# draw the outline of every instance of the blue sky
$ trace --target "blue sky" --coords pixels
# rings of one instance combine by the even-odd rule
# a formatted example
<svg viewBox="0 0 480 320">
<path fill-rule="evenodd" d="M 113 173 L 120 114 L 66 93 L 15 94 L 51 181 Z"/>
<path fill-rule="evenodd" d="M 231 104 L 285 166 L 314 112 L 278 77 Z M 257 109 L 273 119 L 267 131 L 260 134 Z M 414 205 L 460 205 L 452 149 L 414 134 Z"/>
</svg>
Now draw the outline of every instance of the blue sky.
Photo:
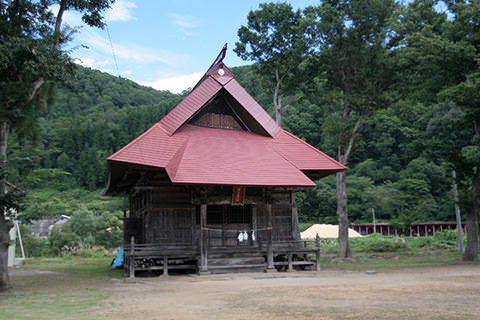
<svg viewBox="0 0 480 320">
<path fill-rule="evenodd" d="M 228 51 L 224 63 L 230 67 L 249 64 L 236 56 L 232 49 L 238 40 L 237 31 L 241 25 L 246 25 L 248 12 L 257 9 L 259 4 L 266 1 L 242 0 L 203 0 L 198 1 L 170 0 L 118 0 L 105 15 L 118 67 L 117 71 L 106 29 L 102 30 L 87 27 L 81 21 L 80 15 L 73 12 L 67 12 L 64 18 L 64 23 L 81 28 L 70 45 L 73 50 L 72 55 L 82 65 L 123 77 L 160 90 L 169 90 L 177 93 L 194 85 L 214 60 L 224 44 L 228 42 Z M 289 1 L 295 9 L 317 4 L 318 0 Z M 79 47 L 80 43 L 88 48 Z"/>
</svg>

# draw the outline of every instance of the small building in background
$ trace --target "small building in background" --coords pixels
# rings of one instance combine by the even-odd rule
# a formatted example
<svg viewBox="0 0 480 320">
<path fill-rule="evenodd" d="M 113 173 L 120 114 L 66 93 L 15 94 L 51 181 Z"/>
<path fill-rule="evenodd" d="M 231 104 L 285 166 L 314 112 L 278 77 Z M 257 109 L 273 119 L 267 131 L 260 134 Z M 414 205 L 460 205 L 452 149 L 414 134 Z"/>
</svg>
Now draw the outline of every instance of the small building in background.
<svg viewBox="0 0 480 320">
<path fill-rule="evenodd" d="M 62 215 L 57 218 L 44 219 L 38 220 L 34 220 L 27 224 L 27 227 L 32 231 L 31 235 L 35 237 L 44 238 L 48 237 L 54 227 L 60 227 L 71 218 L 66 215 Z"/>
</svg>

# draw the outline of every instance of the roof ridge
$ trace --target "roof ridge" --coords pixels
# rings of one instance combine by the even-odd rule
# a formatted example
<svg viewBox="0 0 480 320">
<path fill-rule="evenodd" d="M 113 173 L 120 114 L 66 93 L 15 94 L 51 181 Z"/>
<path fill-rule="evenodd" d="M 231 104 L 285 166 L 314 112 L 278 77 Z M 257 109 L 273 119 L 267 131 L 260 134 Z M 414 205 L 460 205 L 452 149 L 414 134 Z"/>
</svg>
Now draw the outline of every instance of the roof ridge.
<svg viewBox="0 0 480 320">
<path fill-rule="evenodd" d="M 168 175 L 172 183 L 175 180 L 178 169 L 179 168 L 181 163 L 187 146 L 191 137 L 187 136 L 182 145 L 175 153 L 171 158 L 168 163 L 165 169 L 166 169 Z"/>
</svg>

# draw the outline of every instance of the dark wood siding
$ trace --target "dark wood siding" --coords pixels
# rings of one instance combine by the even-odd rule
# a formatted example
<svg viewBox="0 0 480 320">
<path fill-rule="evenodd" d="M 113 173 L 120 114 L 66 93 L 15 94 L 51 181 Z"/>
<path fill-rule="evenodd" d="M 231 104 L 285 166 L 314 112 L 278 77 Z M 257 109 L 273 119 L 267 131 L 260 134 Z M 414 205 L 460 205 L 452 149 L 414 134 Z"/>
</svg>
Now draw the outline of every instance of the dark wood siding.
<svg viewBox="0 0 480 320">
<path fill-rule="evenodd" d="M 174 209 L 163 209 L 153 210 L 146 215 L 145 222 L 146 233 L 145 242 L 148 243 L 180 243 L 184 244 L 188 243 L 192 243 L 192 216 L 190 208 L 178 208 Z"/>
</svg>

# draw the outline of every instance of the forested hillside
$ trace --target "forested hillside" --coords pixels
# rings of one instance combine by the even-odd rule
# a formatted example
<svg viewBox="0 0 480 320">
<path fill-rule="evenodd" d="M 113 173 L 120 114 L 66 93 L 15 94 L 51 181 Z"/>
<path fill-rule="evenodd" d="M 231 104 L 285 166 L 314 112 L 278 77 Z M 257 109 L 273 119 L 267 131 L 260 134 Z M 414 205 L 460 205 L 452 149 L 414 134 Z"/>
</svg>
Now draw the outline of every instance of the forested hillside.
<svg viewBox="0 0 480 320">
<path fill-rule="evenodd" d="M 117 217 L 125 204 L 121 201 L 107 209 L 93 200 L 106 182 L 106 158 L 157 122 L 182 99 L 182 95 L 177 95 L 140 86 L 131 81 L 80 67 L 74 88 L 58 88 L 54 105 L 40 115 L 37 144 L 11 139 L 9 150 L 10 168 L 16 168 L 9 176 L 11 180 L 28 190 L 24 213 L 27 217 L 54 216 L 73 213 L 83 206 L 78 202 L 71 206 L 67 203 L 75 192 L 85 194 L 82 189 L 92 191 L 91 202 L 85 201 L 85 208 L 98 215 L 101 210 L 117 211 Z M 420 102 L 402 100 L 379 112 L 366 123 L 349 166 L 347 186 L 351 222 L 370 221 L 372 207 L 380 219 L 407 222 L 433 220 L 454 220 L 451 170 L 440 153 L 450 145 L 472 136 L 471 131 L 459 129 L 457 121 L 462 118 L 461 111 L 449 104 L 425 105 Z M 295 95 L 287 97 L 283 127 L 333 157 L 336 153 L 335 141 L 327 136 L 329 119 L 338 115 L 328 111 L 329 93 L 321 97 L 310 95 L 308 90 L 299 87 Z M 318 187 L 298 196 L 301 221 L 336 223 L 335 178 L 331 176 L 318 181 Z M 259 76 L 254 66 L 232 68 L 238 80 L 255 99 L 273 115 L 272 93 L 269 84 Z M 459 177 L 460 186 L 467 186 L 469 182 Z M 319 108 L 318 101 L 325 105 Z"/>
<path fill-rule="evenodd" d="M 26 141 L 12 143 L 10 149 L 10 162 L 20 161 L 11 166 L 19 170 L 9 176 L 26 184 L 35 183 L 35 178 L 44 174 L 43 169 L 56 169 L 71 173 L 71 177 L 59 175 L 58 179 L 67 188 L 77 186 L 91 190 L 102 188 L 105 184 L 106 168 L 106 157 L 126 144 L 164 116 L 167 112 L 181 100 L 181 96 L 144 87 L 129 80 L 114 77 L 98 71 L 83 68 L 79 66 L 77 79 L 73 88 L 58 88 L 55 103 L 40 116 L 37 144 L 32 145 Z M 34 154 L 34 157 L 24 157 L 25 154 Z"/>
<path fill-rule="evenodd" d="M 371 221 L 371 209 L 374 208 L 379 219 L 393 222 L 406 223 L 436 220 L 453 221 L 455 217 L 452 186 L 450 157 L 455 157 L 450 151 L 461 145 L 468 143 L 473 135 L 472 131 L 462 126 L 463 113 L 452 104 L 446 103 L 431 105 L 422 103 L 413 91 L 411 99 L 399 100 L 387 109 L 378 112 L 368 120 L 355 147 L 355 152 L 349 164 L 347 184 L 347 192 L 349 196 L 349 216 L 352 222 Z M 332 92 L 299 88 L 296 94 L 288 97 L 284 116 L 283 127 L 333 157 L 336 155 L 336 143 L 329 134 L 333 120 L 339 116 L 332 104 Z M 314 221 L 336 223 L 335 177 L 331 176 L 318 181 L 318 187 L 300 195 L 300 218 L 304 221 Z M 254 72 L 254 67 L 234 68 L 238 81 L 273 115 L 272 93 L 269 85 Z M 461 186 L 461 196 L 465 202 L 469 182 L 460 176 L 457 181 Z M 317 96 L 320 91 L 324 96 Z"/>
</svg>

